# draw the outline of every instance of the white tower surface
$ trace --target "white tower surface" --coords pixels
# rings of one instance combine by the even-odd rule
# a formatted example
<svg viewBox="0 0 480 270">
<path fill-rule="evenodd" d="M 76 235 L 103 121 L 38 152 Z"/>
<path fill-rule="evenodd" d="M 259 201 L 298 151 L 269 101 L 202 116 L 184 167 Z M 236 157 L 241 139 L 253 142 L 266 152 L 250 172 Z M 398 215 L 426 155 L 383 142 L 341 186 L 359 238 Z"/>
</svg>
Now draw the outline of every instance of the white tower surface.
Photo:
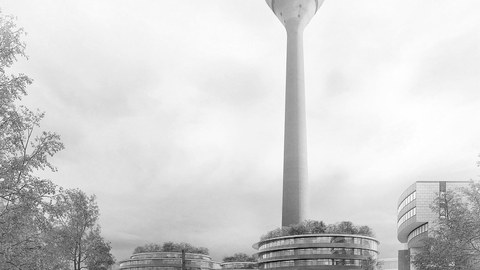
<svg viewBox="0 0 480 270">
<path fill-rule="evenodd" d="M 304 68 L 303 45 L 303 33 L 304 29 L 323 2 L 323 0 L 266 0 L 267 3 L 286 28 L 287 36 L 287 54 L 286 87 L 285 122 L 284 155 L 283 190 L 282 223 L 282 227 L 298 223 L 306 219 L 306 196 L 308 175 L 307 160 L 306 122 L 305 103 Z"/>
</svg>

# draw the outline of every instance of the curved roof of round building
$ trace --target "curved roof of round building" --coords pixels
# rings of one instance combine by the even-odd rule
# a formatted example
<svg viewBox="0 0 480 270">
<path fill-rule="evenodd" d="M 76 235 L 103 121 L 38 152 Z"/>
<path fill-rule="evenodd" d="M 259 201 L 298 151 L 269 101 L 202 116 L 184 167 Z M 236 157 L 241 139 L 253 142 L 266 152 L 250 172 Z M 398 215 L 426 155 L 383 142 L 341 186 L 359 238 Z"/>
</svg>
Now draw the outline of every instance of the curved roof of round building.
<svg viewBox="0 0 480 270">
<path fill-rule="evenodd" d="M 362 235 L 354 234 L 336 234 L 322 233 L 320 234 L 311 234 L 293 235 L 283 236 L 266 239 L 260 241 L 254 244 L 253 247 L 254 248 L 258 250 L 261 244 L 263 243 L 270 242 L 278 240 L 287 239 L 298 238 L 319 237 L 348 237 L 357 238 L 368 239 L 374 241 L 379 245 L 379 241 L 372 237 Z"/>
<path fill-rule="evenodd" d="M 146 252 L 144 253 L 137 253 L 132 255 L 129 259 L 121 261 L 119 265 L 122 270 L 134 269 L 137 270 L 182 270 L 182 252 Z M 187 270 L 206 270 L 219 269 L 220 267 L 219 263 L 212 260 L 210 256 L 202 254 L 192 253 L 185 253 L 185 265 Z"/>
<path fill-rule="evenodd" d="M 306 234 L 279 237 L 263 240 L 253 246 L 260 251 L 257 252 L 259 269 L 273 269 L 277 270 L 298 269 L 333 269 L 337 270 L 352 269 L 363 269 L 369 258 L 376 258 L 378 254 L 378 247 L 379 241 L 374 238 L 362 235 L 340 234 Z"/>
</svg>

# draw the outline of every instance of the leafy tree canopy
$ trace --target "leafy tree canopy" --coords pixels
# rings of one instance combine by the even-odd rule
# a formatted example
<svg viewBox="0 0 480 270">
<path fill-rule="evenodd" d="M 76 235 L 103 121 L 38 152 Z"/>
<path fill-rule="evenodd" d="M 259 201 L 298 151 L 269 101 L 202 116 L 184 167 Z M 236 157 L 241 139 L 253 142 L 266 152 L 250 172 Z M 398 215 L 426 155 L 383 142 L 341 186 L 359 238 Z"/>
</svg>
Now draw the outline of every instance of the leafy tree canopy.
<svg viewBox="0 0 480 270">
<path fill-rule="evenodd" d="M 57 193 L 57 186 L 47 179 L 43 179 L 35 175 L 38 170 L 49 169 L 56 170 L 48 159 L 64 148 L 59 136 L 55 133 L 39 130 L 40 122 L 45 114 L 36 111 L 32 111 L 18 104 L 22 97 L 26 95 L 26 87 L 33 81 L 24 74 L 9 74 L 10 69 L 19 57 L 25 57 L 25 45 L 22 39 L 24 35 L 23 29 L 16 26 L 15 17 L 3 14 L 0 9 L 0 269 L 54 269 L 64 266 L 62 261 L 56 256 L 50 240 L 52 236 L 47 218 L 50 213 L 48 207 L 50 199 Z"/>
<path fill-rule="evenodd" d="M 51 223 L 56 234 L 57 245 L 61 248 L 60 254 L 73 265 L 74 270 L 84 269 L 86 267 L 89 269 L 105 269 L 114 263 L 114 257 L 110 252 L 111 248 L 110 243 L 105 240 L 101 235 L 100 225 L 98 225 L 99 209 L 94 195 L 89 196 L 79 189 L 68 189 L 61 192 L 56 198 L 55 204 L 51 205 L 54 210 L 51 216 Z"/>
<path fill-rule="evenodd" d="M 38 178 L 37 171 L 48 169 L 52 171 L 57 170 L 50 161 L 51 157 L 65 147 L 56 133 L 40 130 L 40 123 L 45 113 L 31 110 L 20 105 L 21 98 L 27 94 L 26 87 L 33 82 L 29 77 L 23 74 L 9 74 L 10 69 L 19 57 L 25 57 L 25 45 L 22 40 L 24 33 L 22 28 L 17 27 L 13 16 L 5 15 L 0 11 L 0 269 L 5 270 L 70 269 L 70 261 L 73 262 L 74 269 L 88 269 L 93 270 L 105 269 L 114 263 L 110 253 L 111 245 L 100 236 L 100 230 L 97 224 L 98 212 L 94 196 L 89 197 L 79 190 L 63 190 L 48 179 Z"/>
<path fill-rule="evenodd" d="M 428 238 L 423 241 L 424 246 L 421 252 L 413 257 L 413 263 L 418 270 L 476 270 L 480 269 L 480 183 L 472 183 L 469 188 L 463 189 L 459 191 L 448 191 L 444 194 L 440 194 L 431 206 L 433 213 L 441 213 L 441 216 L 437 222 L 433 224 L 429 224 L 428 232 Z"/>
<path fill-rule="evenodd" d="M 188 253 L 193 253 L 200 254 L 209 255 L 209 251 L 207 248 L 203 247 L 196 247 L 188 243 L 180 242 L 182 243 L 169 242 L 165 242 L 161 245 L 154 243 L 145 244 L 144 246 L 139 246 L 134 249 L 133 254 L 139 253 L 150 252 L 180 252 L 183 250 Z"/>
<path fill-rule="evenodd" d="M 311 234 L 320 234 L 324 233 L 335 234 L 347 234 L 362 235 L 372 237 L 374 237 L 374 234 L 371 228 L 367 226 L 357 226 L 349 221 L 345 221 L 334 224 L 327 225 L 322 221 L 306 220 L 298 224 L 278 228 L 271 231 L 261 237 L 261 240 L 264 240 L 277 237 L 294 235 Z"/>
<path fill-rule="evenodd" d="M 235 254 L 231 256 L 227 256 L 223 258 L 223 262 L 256 262 L 256 260 L 254 256 L 250 256 L 244 253 L 235 253 Z"/>
</svg>

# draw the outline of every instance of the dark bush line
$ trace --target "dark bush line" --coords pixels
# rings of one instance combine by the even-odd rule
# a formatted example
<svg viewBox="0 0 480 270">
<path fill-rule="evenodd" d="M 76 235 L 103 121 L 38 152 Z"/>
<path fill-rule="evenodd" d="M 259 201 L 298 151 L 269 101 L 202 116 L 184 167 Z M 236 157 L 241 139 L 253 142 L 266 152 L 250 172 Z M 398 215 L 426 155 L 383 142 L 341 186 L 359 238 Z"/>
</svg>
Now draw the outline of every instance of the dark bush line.
<svg viewBox="0 0 480 270">
<path fill-rule="evenodd" d="M 200 254 L 209 255 L 209 251 L 207 248 L 203 247 L 195 247 L 188 243 L 182 243 L 166 242 L 161 245 L 153 243 L 146 244 L 143 246 L 136 247 L 133 252 L 133 254 L 148 252 L 180 252 L 183 250 L 188 253 L 193 253 Z"/>
<path fill-rule="evenodd" d="M 277 228 L 269 232 L 261 237 L 261 241 L 277 237 L 286 236 L 308 234 L 320 234 L 324 233 L 333 234 L 344 234 L 361 235 L 370 237 L 374 237 L 374 234 L 371 228 L 367 226 L 355 226 L 352 222 L 348 221 L 344 221 L 334 224 L 327 225 L 322 221 L 306 220 L 298 224 Z"/>
</svg>

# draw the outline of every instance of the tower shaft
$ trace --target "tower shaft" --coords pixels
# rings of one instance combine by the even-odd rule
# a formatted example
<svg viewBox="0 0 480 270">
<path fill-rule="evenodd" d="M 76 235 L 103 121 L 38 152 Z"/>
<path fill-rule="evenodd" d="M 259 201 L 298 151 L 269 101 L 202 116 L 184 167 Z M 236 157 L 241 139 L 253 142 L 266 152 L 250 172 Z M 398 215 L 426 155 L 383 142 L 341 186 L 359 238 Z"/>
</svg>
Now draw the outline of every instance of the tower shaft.
<svg viewBox="0 0 480 270">
<path fill-rule="evenodd" d="M 305 100 L 304 72 L 303 53 L 303 29 L 293 28 L 287 30 L 287 59 L 286 82 L 285 121 L 284 154 L 283 187 L 282 226 L 286 226 L 299 223 L 306 218 L 306 193 L 308 176 L 307 157 L 306 123 Z"/>
<path fill-rule="evenodd" d="M 286 86 L 285 121 L 284 154 L 283 185 L 282 226 L 287 226 L 298 223 L 306 219 L 306 202 L 308 173 L 307 162 L 306 114 L 305 105 L 304 67 L 303 44 L 303 33 L 304 29 L 323 2 L 323 0 L 266 0 L 267 3 L 285 27 L 287 32 L 287 53 Z"/>
</svg>

